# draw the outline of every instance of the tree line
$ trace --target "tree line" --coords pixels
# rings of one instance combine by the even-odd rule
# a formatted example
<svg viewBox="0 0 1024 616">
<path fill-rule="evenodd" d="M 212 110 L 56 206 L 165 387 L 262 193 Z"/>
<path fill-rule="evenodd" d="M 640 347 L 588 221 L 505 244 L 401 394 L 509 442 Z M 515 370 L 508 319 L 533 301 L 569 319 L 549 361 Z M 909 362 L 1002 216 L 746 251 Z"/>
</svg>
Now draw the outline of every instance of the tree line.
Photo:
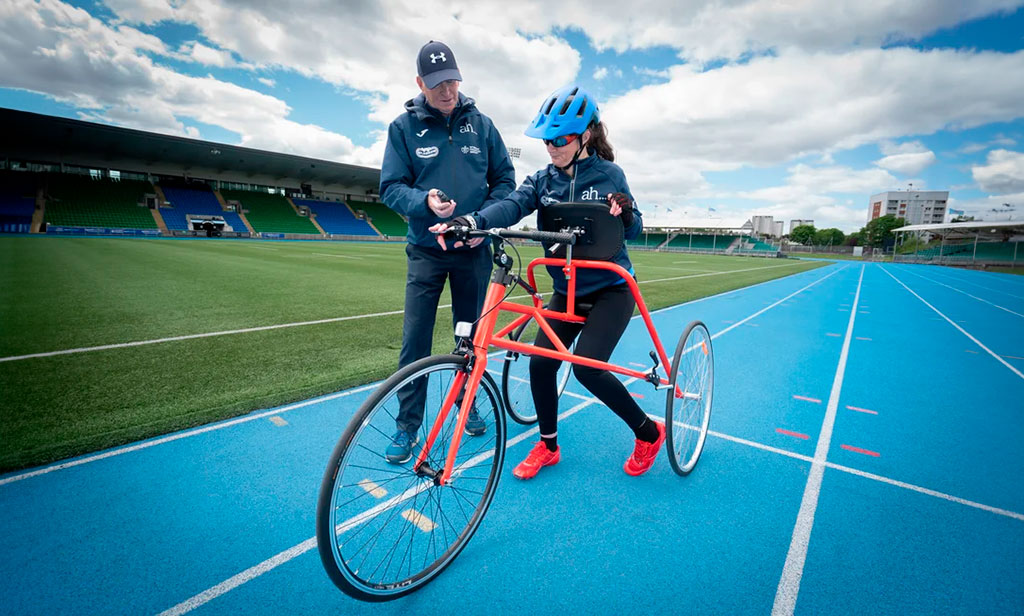
<svg viewBox="0 0 1024 616">
<path fill-rule="evenodd" d="M 791 230 L 789 237 L 790 242 L 803 245 L 826 246 L 868 246 L 880 248 L 890 245 L 895 241 L 893 230 L 906 225 L 905 220 L 890 214 L 872 220 L 858 231 L 847 235 L 837 228 L 816 229 L 814 225 L 800 225 Z"/>
</svg>

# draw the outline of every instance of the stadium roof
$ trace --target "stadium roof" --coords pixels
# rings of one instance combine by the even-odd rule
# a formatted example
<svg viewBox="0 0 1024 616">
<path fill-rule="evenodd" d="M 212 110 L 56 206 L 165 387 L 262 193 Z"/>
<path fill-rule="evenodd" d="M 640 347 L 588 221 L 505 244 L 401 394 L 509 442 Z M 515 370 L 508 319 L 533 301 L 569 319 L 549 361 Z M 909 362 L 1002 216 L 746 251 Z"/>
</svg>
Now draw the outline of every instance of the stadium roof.
<svg viewBox="0 0 1024 616">
<path fill-rule="evenodd" d="M 82 165 L 88 160 L 96 164 L 101 161 L 122 164 L 126 161 L 138 161 L 144 165 L 142 169 L 121 169 L 127 171 L 148 171 L 146 164 L 162 163 L 177 166 L 186 171 L 231 171 L 252 176 L 266 176 L 297 182 L 325 185 L 337 184 L 372 188 L 375 193 L 380 177 L 379 169 L 192 139 L 26 112 L 0 107 L 0 156 L 24 161 Z"/>
<path fill-rule="evenodd" d="M 894 229 L 893 232 L 931 232 L 951 239 L 981 237 L 990 238 L 996 237 L 1001 238 L 1006 235 L 1013 235 L 1024 234 L 1024 221 L 971 221 L 965 222 L 911 225 Z"/>
</svg>

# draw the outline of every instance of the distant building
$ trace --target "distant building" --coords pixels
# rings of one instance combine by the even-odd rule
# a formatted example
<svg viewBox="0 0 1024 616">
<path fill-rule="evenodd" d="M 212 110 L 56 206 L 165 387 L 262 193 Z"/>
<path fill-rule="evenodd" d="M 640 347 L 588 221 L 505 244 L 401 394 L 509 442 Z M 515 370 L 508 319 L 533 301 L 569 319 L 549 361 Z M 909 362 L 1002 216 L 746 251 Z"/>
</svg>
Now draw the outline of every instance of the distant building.
<svg viewBox="0 0 1024 616">
<path fill-rule="evenodd" d="M 784 234 L 784 221 L 774 221 L 773 226 L 773 232 L 772 237 L 777 238 L 781 238 Z"/>
<path fill-rule="evenodd" d="M 790 221 L 789 233 L 792 233 L 795 228 L 799 226 L 806 225 L 814 226 L 814 221 L 810 219 L 794 219 Z"/>
<path fill-rule="evenodd" d="M 905 219 L 907 225 L 942 223 L 945 219 L 949 191 L 888 191 L 871 196 L 869 201 L 868 222 L 876 218 L 890 214 Z"/>
<path fill-rule="evenodd" d="M 752 216 L 751 221 L 753 226 L 753 230 L 755 234 L 763 236 L 775 236 L 776 227 L 774 221 L 773 216 Z"/>
</svg>

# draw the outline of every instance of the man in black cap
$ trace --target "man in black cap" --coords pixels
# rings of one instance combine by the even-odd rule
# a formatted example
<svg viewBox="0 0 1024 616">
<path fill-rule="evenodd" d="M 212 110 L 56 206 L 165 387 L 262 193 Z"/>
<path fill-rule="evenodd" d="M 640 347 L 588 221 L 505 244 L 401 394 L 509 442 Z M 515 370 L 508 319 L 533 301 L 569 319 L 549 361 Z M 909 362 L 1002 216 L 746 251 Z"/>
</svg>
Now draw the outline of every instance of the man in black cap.
<svg viewBox="0 0 1024 616">
<path fill-rule="evenodd" d="M 400 368 L 430 354 L 437 308 L 446 279 L 450 280 L 453 323 L 475 321 L 481 310 L 491 266 L 489 243 L 476 239 L 459 248 L 442 251 L 428 227 L 460 215 L 473 213 L 515 189 L 515 171 L 502 140 L 491 120 L 477 110 L 474 100 L 458 92 L 462 77 L 451 49 L 443 43 L 431 40 L 418 51 L 416 82 L 422 93 L 405 104 L 405 112 L 391 123 L 381 172 L 380 195 L 384 204 L 408 218 L 408 268 Z M 426 383 L 421 378 L 399 392 L 400 405 L 395 434 L 384 456 L 395 465 L 408 461 L 418 440 L 426 396 Z M 466 432 L 473 436 L 485 433 L 488 424 L 473 410 L 466 424 Z"/>
</svg>

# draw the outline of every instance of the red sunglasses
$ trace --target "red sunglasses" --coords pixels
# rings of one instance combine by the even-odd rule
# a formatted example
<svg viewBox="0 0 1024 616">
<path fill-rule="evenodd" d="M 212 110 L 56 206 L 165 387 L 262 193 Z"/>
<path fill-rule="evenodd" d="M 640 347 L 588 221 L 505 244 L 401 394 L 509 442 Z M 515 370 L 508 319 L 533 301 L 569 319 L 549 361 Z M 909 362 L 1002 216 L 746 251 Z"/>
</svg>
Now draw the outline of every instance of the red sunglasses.
<svg viewBox="0 0 1024 616">
<path fill-rule="evenodd" d="M 580 135 L 574 134 L 569 134 L 571 135 L 560 136 L 553 139 L 543 139 L 544 145 L 552 145 L 556 147 L 562 147 L 571 143 L 575 141 Z"/>
</svg>

